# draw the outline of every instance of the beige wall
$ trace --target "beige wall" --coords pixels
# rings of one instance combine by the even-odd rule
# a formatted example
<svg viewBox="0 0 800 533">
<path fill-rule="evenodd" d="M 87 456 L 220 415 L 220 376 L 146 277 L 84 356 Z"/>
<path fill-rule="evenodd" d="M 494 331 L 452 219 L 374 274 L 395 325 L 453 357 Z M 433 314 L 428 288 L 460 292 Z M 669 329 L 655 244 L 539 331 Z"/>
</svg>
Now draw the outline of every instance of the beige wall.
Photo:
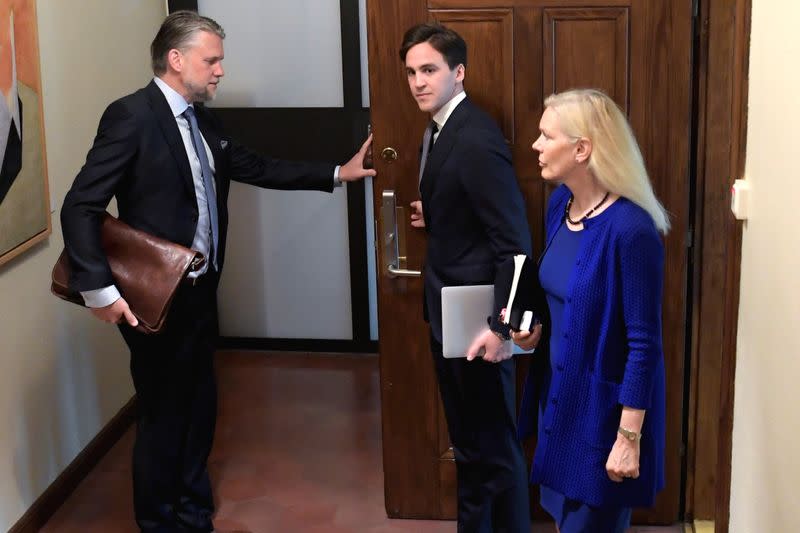
<svg viewBox="0 0 800 533">
<path fill-rule="evenodd" d="M 101 112 L 110 101 L 145 84 L 151 75 L 148 64 L 149 43 L 166 11 L 164 0 L 37 0 L 37 6 L 47 153 L 53 227 L 51 238 L 0 269 L 0 423 L 0 531 L 7 531 L 132 395 L 126 350 L 115 328 L 95 322 L 79 308 L 57 300 L 47 292 L 50 269 L 63 245 L 58 214 L 65 193 L 80 167 L 93 138 Z"/>
<path fill-rule="evenodd" d="M 800 500 L 797 496 L 800 462 L 797 450 L 800 443 L 800 341 L 800 204 L 800 185 L 798 129 L 800 125 L 800 69 L 800 38 L 795 22 L 800 18 L 800 3 L 795 0 L 754 0 L 752 10 L 749 105 L 746 176 L 752 187 L 751 215 L 745 226 L 743 240 L 734 417 L 730 532 L 735 533 L 780 533 L 800 530 Z"/>
</svg>

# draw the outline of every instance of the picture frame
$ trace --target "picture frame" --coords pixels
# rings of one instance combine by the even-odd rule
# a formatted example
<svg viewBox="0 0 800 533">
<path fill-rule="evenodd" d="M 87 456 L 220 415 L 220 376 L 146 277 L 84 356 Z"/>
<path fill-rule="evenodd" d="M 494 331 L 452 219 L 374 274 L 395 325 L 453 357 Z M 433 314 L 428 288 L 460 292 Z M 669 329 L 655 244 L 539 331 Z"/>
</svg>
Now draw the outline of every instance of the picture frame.
<svg viewBox="0 0 800 533">
<path fill-rule="evenodd" d="M 46 155 L 37 23 L 35 0 L 0 0 L 0 265 L 5 264 L 48 237 L 52 230 Z"/>
</svg>

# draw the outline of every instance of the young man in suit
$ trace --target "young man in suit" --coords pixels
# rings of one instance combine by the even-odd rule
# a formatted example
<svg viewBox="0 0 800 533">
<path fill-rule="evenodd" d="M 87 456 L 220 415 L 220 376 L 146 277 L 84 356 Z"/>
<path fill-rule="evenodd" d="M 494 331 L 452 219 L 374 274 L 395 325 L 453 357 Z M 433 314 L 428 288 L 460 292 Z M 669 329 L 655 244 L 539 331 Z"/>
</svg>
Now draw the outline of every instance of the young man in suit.
<svg viewBox="0 0 800 533">
<path fill-rule="evenodd" d="M 442 358 L 441 293 L 442 286 L 493 284 L 499 265 L 520 253 L 531 255 L 531 243 L 524 202 L 514 174 L 510 152 L 496 123 L 467 98 L 463 85 L 467 61 L 466 43 L 456 32 L 437 24 L 421 24 L 406 31 L 399 55 L 405 64 L 409 88 L 421 111 L 431 114 L 431 121 L 423 137 L 419 185 L 421 200 L 412 203 L 412 225 L 427 230 L 427 254 L 424 270 L 424 311 L 431 328 L 431 349 L 457 466 L 458 488 L 458 532 L 526 532 L 530 529 L 526 462 L 515 432 L 515 367 L 507 329 L 499 321 L 500 301 L 496 303 L 489 330 L 473 342 L 466 358 L 446 359 Z"/>
<path fill-rule="evenodd" d="M 167 16 L 151 45 L 154 79 L 147 86 L 110 104 L 102 117 L 94 143 L 64 202 L 61 214 L 65 243 L 74 271 L 69 284 L 82 293 L 93 314 L 103 321 L 117 323 L 131 351 L 131 371 L 139 406 L 133 462 L 135 519 L 143 532 L 212 531 L 213 500 L 206 463 L 212 444 L 216 413 L 216 392 L 212 356 L 217 335 L 216 290 L 224 262 L 230 181 L 235 180 L 267 188 L 332 191 L 339 182 L 358 179 L 375 173 L 363 168 L 363 157 L 371 140 L 344 166 L 274 160 L 254 153 L 227 136 L 209 109 L 192 104 L 213 99 L 223 74 L 223 30 L 214 20 L 183 10 Z M 116 197 L 121 220 L 134 227 L 202 252 L 208 259 L 207 267 L 178 291 L 162 334 L 145 336 L 134 329 L 137 323 L 126 302 L 114 286 L 109 266 L 100 244 L 100 220 L 111 197 Z"/>
</svg>

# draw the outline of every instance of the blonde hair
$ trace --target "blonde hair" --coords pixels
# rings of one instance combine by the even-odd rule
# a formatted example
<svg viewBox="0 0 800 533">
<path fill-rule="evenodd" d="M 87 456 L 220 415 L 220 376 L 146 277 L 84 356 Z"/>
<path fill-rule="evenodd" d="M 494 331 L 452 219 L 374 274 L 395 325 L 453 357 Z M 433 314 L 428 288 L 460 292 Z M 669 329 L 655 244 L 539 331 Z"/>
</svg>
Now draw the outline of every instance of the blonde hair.
<svg viewBox="0 0 800 533">
<path fill-rule="evenodd" d="M 643 208 L 652 218 L 656 227 L 662 234 L 666 234 L 670 227 L 668 213 L 655 195 L 640 151 L 632 130 L 624 114 L 613 100 L 601 91 L 593 89 L 577 89 L 551 95 L 545 100 L 544 105 L 553 109 L 559 117 L 561 128 L 566 135 L 576 139 L 583 137 L 591 140 L 592 148 L 588 168 L 603 187 L 613 193 L 626 198 Z"/>
</svg>

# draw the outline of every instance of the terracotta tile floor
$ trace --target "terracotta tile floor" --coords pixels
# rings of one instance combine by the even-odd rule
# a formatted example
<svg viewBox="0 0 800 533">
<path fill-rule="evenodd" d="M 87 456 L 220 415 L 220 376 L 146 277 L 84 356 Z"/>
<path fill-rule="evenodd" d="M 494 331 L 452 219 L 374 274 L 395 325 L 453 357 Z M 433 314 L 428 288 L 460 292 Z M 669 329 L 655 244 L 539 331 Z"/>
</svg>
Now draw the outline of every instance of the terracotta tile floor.
<svg viewBox="0 0 800 533">
<path fill-rule="evenodd" d="M 238 530 L 256 533 L 398 533 L 402 532 L 433 533 L 456 531 L 452 521 L 387 520 L 384 509 L 377 357 L 364 356 L 291 354 L 264 354 L 252 352 L 219 352 L 218 363 L 220 404 L 215 444 L 209 464 L 217 502 L 216 527 L 223 531 Z M 130 429 L 88 476 L 42 530 L 48 533 L 136 533 L 131 506 L 130 459 L 134 433 Z M 663 528 L 633 527 L 631 533 L 681 532 L 680 526 Z M 531 532 L 552 533 L 556 529 L 548 524 L 534 524 Z"/>
</svg>

